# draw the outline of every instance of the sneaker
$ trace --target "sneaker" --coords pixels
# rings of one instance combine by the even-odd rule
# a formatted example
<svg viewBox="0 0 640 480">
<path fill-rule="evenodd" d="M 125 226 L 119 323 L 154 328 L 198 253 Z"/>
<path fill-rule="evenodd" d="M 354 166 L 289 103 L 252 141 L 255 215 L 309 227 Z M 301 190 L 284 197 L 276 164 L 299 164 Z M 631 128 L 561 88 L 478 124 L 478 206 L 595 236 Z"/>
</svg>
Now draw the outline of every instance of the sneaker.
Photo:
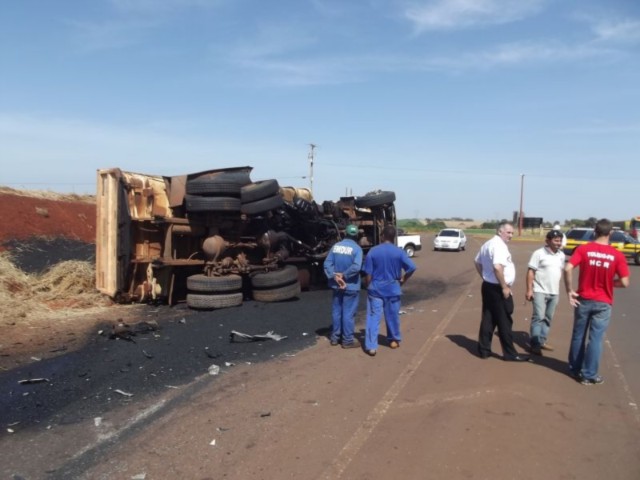
<svg viewBox="0 0 640 480">
<path fill-rule="evenodd" d="M 353 340 L 353 341 L 349 343 L 344 343 L 343 341 L 342 347 L 343 349 L 347 349 L 360 348 L 361 346 L 360 342 L 356 339 Z"/>
<path fill-rule="evenodd" d="M 589 378 L 584 378 L 579 382 L 583 385 L 599 385 L 604 383 L 604 379 L 600 376 L 596 376 L 596 377 L 588 379 Z"/>
<path fill-rule="evenodd" d="M 366 350 L 366 352 L 369 356 L 373 356 L 372 357 L 376 355 L 377 351 L 375 350 Z"/>
<path fill-rule="evenodd" d="M 542 347 L 539 347 L 543 350 L 550 351 L 554 351 L 554 347 L 546 343 L 540 346 Z"/>
<path fill-rule="evenodd" d="M 330 340 L 330 345 L 333 346 L 337 346 L 339 343 L 339 341 L 337 340 Z"/>
<path fill-rule="evenodd" d="M 389 343 L 389 347 L 392 349 L 396 349 L 399 348 L 400 345 L 398 341 L 394 340 L 393 340 Z"/>
</svg>

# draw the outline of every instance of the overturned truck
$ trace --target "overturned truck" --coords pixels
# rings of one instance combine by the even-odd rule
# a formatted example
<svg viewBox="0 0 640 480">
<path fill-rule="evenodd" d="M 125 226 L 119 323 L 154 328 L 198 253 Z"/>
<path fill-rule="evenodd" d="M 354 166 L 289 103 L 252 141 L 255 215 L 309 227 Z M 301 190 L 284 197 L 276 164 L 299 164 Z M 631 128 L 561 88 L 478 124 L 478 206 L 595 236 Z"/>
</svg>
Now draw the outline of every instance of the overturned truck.
<svg viewBox="0 0 640 480">
<path fill-rule="evenodd" d="M 350 223 L 359 227 L 358 241 L 364 251 L 379 243 L 383 226 L 396 224 L 394 192 L 378 191 L 357 197 L 343 197 L 336 201 L 315 202 L 307 188 L 281 187 L 276 179 L 251 181 L 252 166 L 213 170 L 170 177 L 126 172 L 116 168 L 99 170 L 97 175 L 96 285 L 98 290 L 120 302 L 159 302 L 171 305 L 185 301 L 190 308 L 211 309 L 240 305 L 245 298 L 268 302 L 293 298 L 312 285 L 325 283 L 322 264 L 332 245 L 344 237 L 344 229 Z"/>
</svg>

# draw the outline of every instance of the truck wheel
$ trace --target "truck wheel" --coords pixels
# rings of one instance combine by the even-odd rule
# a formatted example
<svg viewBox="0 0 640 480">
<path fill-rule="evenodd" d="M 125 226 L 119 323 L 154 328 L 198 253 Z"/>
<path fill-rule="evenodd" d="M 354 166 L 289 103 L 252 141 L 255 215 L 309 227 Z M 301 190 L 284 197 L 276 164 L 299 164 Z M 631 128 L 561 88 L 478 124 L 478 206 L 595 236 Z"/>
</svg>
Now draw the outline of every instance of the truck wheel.
<svg viewBox="0 0 640 480">
<path fill-rule="evenodd" d="M 404 247 L 404 251 L 408 254 L 406 255 L 411 258 L 412 257 L 415 255 L 415 248 L 413 245 L 409 244 Z"/>
<path fill-rule="evenodd" d="M 189 293 L 186 298 L 187 306 L 194 309 L 216 309 L 237 306 L 242 304 L 243 297 L 242 293 L 223 294 L 215 295 L 197 294 Z"/>
<path fill-rule="evenodd" d="M 212 178 L 203 177 L 188 181 L 186 185 L 186 193 L 190 194 L 210 196 L 225 196 L 240 197 L 242 185 L 234 182 L 220 180 L 220 177 Z"/>
<path fill-rule="evenodd" d="M 211 197 L 199 196 L 187 194 L 185 197 L 185 204 L 187 212 L 204 212 L 217 211 L 236 212 L 240 211 L 241 203 L 239 198 L 227 197 Z"/>
<path fill-rule="evenodd" d="M 395 193 L 391 191 L 385 191 L 374 194 L 355 198 L 355 205 L 358 207 L 370 207 L 377 206 L 394 202 L 396 198 Z"/>
<path fill-rule="evenodd" d="M 272 288 L 278 286 L 288 285 L 298 281 L 298 268 L 292 265 L 287 265 L 280 270 L 260 273 L 255 274 L 251 279 L 251 283 L 254 288 Z"/>
<path fill-rule="evenodd" d="M 274 179 L 255 182 L 241 188 L 241 198 L 243 204 L 254 202 L 263 199 L 267 198 L 279 193 L 279 183 Z"/>
<path fill-rule="evenodd" d="M 241 212 L 250 215 L 254 215 L 266 212 L 280 207 L 284 203 L 282 198 L 279 194 L 270 197 L 248 203 L 243 203 L 241 206 Z"/>
<path fill-rule="evenodd" d="M 301 292 L 301 288 L 299 282 L 297 281 L 294 283 L 289 285 L 276 288 L 260 290 L 256 289 L 253 292 L 253 296 L 254 300 L 264 302 L 273 302 L 287 300 L 299 296 Z"/>
<path fill-rule="evenodd" d="M 187 287 L 189 291 L 196 292 L 223 292 L 240 291 L 242 288 L 242 277 L 238 275 L 215 276 L 211 277 L 201 274 L 198 274 L 187 277 Z"/>
</svg>

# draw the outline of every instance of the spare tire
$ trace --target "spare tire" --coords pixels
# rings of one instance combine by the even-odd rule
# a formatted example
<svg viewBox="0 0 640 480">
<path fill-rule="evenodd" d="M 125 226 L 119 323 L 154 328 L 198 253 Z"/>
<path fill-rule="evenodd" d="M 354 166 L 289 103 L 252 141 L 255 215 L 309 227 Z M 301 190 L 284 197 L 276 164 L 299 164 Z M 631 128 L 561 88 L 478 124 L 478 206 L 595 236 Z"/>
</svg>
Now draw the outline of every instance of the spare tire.
<svg viewBox="0 0 640 480">
<path fill-rule="evenodd" d="M 198 292 L 223 292 L 240 291 L 242 288 L 242 276 L 236 275 L 214 276 L 210 277 L 203 274 L 198 274 L 187 277 L 187 287 L 189 291 Z"/>
<path fill-rule="evenodd" d="M 255 182 L 251 184 L 243 186 L 241 190 L 241 199 L 243 204 L 257 201 L 274 195 L 279 193 L 279 185 L 276 179 L 269 179 L 271 180 L 266 180 Z"/>
<path fill-rule="evenodd" d="M 266 198 L 252 202 L 248 203 L 242 203 L 241 208 L 242 213 L 249 215 L 254 215 L 266 212 L 277 208 L 281 206 L 284 202 L 283 198 L 279 194 L 271 197 Z"/>
<path fill-rule="evenodd" d="M 378 193 L 355 198 L 355 205 L 358 207 L 372 207 L 387 204 L 393 203 L 396 199 L 395 192 L 391 191 L 384 191 Z"/>
</svg>

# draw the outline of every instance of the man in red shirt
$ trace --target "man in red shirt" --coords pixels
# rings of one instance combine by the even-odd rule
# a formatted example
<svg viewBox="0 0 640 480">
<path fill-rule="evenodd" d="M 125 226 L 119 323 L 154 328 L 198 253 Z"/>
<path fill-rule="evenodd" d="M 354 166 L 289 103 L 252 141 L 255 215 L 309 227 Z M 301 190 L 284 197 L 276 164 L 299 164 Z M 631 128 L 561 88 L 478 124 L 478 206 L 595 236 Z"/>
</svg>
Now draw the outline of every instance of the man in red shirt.
<svg viewBox="0 0 640 480">
<path fill-rule="evenodd" d="M 609 220 L 601 219 L 595 224 L 595 241 L 581 245 L 575 250 L 565 266 L 564 281 L 570 304 L 574 307 L 574 323 L 569 355 L 569 367 L 574 376 L 584 385 L 602 384 L 604 380 L 598 373 L 604 335 L 610 321 L 615 287 L 629 287 L 629 270 L 625 256 L 619 251 L 609 245 L 609 239 L 613 226 Z M 572 288 L 572 274 L 574 267 L 579 267 L 579 284 L 577 292 Z"/>
</svg>

